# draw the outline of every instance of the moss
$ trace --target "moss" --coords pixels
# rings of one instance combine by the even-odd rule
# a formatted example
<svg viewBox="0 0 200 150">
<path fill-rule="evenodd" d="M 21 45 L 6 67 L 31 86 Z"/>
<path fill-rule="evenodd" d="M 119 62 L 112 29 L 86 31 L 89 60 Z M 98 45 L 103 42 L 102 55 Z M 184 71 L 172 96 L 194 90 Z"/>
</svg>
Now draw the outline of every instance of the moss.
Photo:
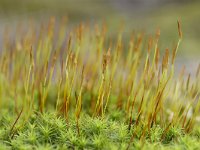
<svg viewBox="0 0 200 150">
<path fill-rule="evenodd" d="M 196 148 L 199 139 L 198 118 L 200 107 L 199 92 L 199 88 L 200 65 L 193 82 L 190 78 L 190 74 L 185 81 L 183 71 L 177 80 L 174 76 L 175 69 L 174 64 L 177 52 L 182 39 L 181 23 L 178 20 L 178 32 L 179 38 L 176 45 L 171 52 L 167 48 L 160 61 L 159 40 L 160 31 L 158 29 L 155 37 L 149 37 L 146 43 L 144 35 L 140 33 L 130 39 L 128 53 L 124 53 L 124 49 L 122 39 L 122 30 L 118 31 L 117 41 L 107 47 L 106 41 L 106 26 L 98 27 L 92 28 L 86 24 L 81 24 L 74 29 L 70 30 L 70 34 L 62 34 L 68 31 L 66 27 L 66 18 L 58 26 L 55 18 L 53 16 L 49 21 L 47 28 L 40 27 L 40 31 L 31 26 L 24 36 L 16 34 L 16 39 L 10 41 L 6 33 L 4 48 L 0 57 L 0 66 L 1 71 L 0 80 L 0 138 L 2 147 L 7 147 L 13 149 L 143 149 L 154 149 L 185 148 Z M 143 51 L 147 46 L 147 53 Z M 40 36 L 35 36 L 36 31 Z"/>
<path fill-rule="evenodd" d="M 79 136 L 76 127 L 76 123 L 72 117 L 68 122 L 61 117 L 56 116 L 54 113 L 46 113 L 44 114 L 39 114 L 35 115 L 19 130 L 17 132 L 11 139 L 10 132 L 5 132 L 6 125 L 1 126 L 0 133 L 1 131 L 1 137 L 10 137 L 8 138 L 1 138 L 1 148 L 12 149 L 52 149 L 63 149 L 61 148 L 71 149 L 125 149 L 128 147 L 132 133 L 134 131 L 134 125 L 131 131 L 128 130 L 128 126 L 118 121 L 115 121 L 108 117 L 104 119 L 100 118 L 93 118 L 87 115 L 84 115 L 83 119 L 80 120 L 80 134 Z M 193 133 L 189 135 L 182 134 L 183 130 L 182 132 L 179 128 L 172 128 L 167 132 L 166 137 L 163 141 L 160 141 L 163 131 L 160 126 L 155 126 L 151 129 L 150 134 L 147 133 L 145 137 L 145 143 L 136 137 L 129 147 L 131 149 L 142 149 L 140 148 L 149 149 L 168 149 L 173 148 L 177 149 L 181 148 L 186 149 L 193 149 L 198 148 L 199 140 L 200 138 L 195 134 L 198 134 L 198 129 Z M 139 130 L 136 130 L 136 134 L 140 135 Z M 1 122 L 3 123 L 7 121 L 6 120 Z M 5 115 L 6 118 L 9 115 Z"/>
</svg>

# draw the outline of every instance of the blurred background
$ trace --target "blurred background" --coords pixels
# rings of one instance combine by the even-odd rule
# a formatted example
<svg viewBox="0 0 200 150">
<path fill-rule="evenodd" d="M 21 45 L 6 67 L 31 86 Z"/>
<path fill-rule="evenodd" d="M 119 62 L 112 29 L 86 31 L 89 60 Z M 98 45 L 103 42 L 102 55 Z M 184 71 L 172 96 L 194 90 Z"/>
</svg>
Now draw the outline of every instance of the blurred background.
<svg viewBox="0 0 200 150">
<path fill-rule="evenodd" d="M 65 15 L 69 18 L 69 22 L 72 26 L 77 24 L 81 21 L 85 22 L 94 23 L 105 21 L 109 27 L 113 34 L 113 38 L 122 21 L 124 24 L 124 33 L 123 37 L 125 41 L 132 31 L 144 31 L 148 34 L 154 34 L 157 28 L 161 28 L 161 37 L 160 44 L 162 49 L 169 48 L 176 42 L 178 37 L 177 30 L 177 18 L 181 21 L 183 33 L 183 39 L 178 53 L 177 64 L 178 67 L 185 65 L 187 69 L 187 72 L 194 72 L 200 62 L 200 0 L 0 0 L 0 27 L 1 41 L 2 39 L 3 30 L 7 27 L 13 28 L 20 22 L 24 22 L 31 19 L 38 21 L 38 22 L 48 20 L 50 16 L 55 16 L 56 18 L 60 18 Z"/>
</svg>

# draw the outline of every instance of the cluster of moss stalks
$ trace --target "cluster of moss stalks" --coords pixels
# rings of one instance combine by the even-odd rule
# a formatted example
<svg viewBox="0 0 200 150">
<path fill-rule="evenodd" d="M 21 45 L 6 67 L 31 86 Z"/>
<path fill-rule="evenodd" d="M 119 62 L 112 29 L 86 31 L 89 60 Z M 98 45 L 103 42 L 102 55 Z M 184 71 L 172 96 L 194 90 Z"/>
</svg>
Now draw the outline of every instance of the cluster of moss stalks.
<svg viewBox="0 0 200 150">
<path fill-rule="evenodd" d="M 0 149 L 119 149 L 126 149 L 157 148 L 198 149 L 200 134 L 199 122 L 200 114 L 200 65 L 195 75 L 192 79 L 190 73 L 186 79 L 185 76 L 184 67 L 177 78 L 173 75 L 175 71 L 174 64 L 179 45 L 182 39 L 182 33 L 180 24 L 178 20 L 178 38 L 177 43 L 170 48 L 166 48 L 165 52 L 159 50 L 159 40 L 160 32 L 158 29 L 155 35 L 148 36 L 143 33 L 132 33 L 129 42 L 123 42 L 123 31 L 120 27 L 116 40 L 108 40 L 109 33 L 105 24 L 100 26 L 96 25 L 93 27 L 87 24 L 81 24 L 73 28 L 69 27 L 66 18 L 56 22 L 55 18 L 51 18 L 48 24 L 43 24 L 39 25 L 31 22 L 28 27 L 21 25 L 18 26 L 14 34 L 9 29 L 5 29 L 4 39 L 0 57 Z"/>
</svg>

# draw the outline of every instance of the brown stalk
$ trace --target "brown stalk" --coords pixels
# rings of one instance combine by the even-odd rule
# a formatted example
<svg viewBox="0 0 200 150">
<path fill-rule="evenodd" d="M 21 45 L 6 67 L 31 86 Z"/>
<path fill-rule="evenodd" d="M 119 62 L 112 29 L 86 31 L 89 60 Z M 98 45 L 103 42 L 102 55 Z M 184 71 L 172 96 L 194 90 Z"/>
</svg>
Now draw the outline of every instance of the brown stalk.
<svg viewBox="0 0 200 150">
<path fill-rule="evenodd" d="M 143 104 L 144 98 L 145 90 L 144 90 L 140 104 L 138 110 L 138 116 L 136 120 L 136 125 L 138 125 L 140 117 L 142 114 L 142 110 L 141 109 Z"/>
<path fill-rule="evenodd" d="M 138 114 L 138 116 L 135 123 L 137 126 L 139 123 L 139 121 L 142 114 L 142 112 L 141 110 Z"/>
<path fill-rule="evenodd" d="M 142 141 L 143 141 L 146 133 L 147 126 L 145 126 L 139 139 Z"/>
<path fill-rule="evenodd" d="M 161 92 L 159 92 L 156 99 L 157 100 L 156 104 L 152 118 L 151 125 L 152 128 L 153 124 L 154 123 L 156 118 L 157 112 L 158 107 L 161 100 L 161 96 L 162 96 Z"/>
<path fill-rule="evenodd" d="M 192 117 L 188 122 L 186 132 L 189 133 L 192 129 L 194 125 L 193 121 L 194 122 L 193 118 Z"/>
<path fill-rule="evenodd" d="M 163 87 L 161 90 L 160 92 L 159 90 L 157 97 L 156 98 L 157 102 L 154 110 L 153 117 L 152 115 L 151 128 L 153 126 L 153 122 L 155 121 L 157 113 L 158 106 L 161 101 L 163 93 L 170 78 L 169 76 Z"/>
<path fill-rule="evenodd" d="M 186 88 L 187 92 L 190 84 L 190 77 L 191 75 L 189 74 L 187 79 Z"/>
<path fill-rule="evenodd" d="M 140 104 L 138 110 L 138 114 L 141 110 L 144 99 L 145 90 L 144 90 Z"/>
<path fill-rule="evenodd" d="M 143 39 L 143 34 L 140 34 L 137 38 L 137 40 L 135 46 L 134 51 L 138 51 Z"/>
<path fill-rule="evenodd" d="M 148 131 L 150 135 L 150 130 L 151 126 L 152 122 L 151 124 L 152 117 L 152 113 L 150 113 L 148 117 Z"/>
<path fill-rule="evenodd" d="M 15 121 L 11 128 L 10 132 L 12 135 L 13 130 L 19 119 L 23 111 L 23 106 Z M 11 138 L 13 138 L 14 134 L 13 132 L 13 134 Z"/>
<path fill-rule="evenodd" d="M 163 72 L 166 68 L 167 69 L 169 61 L 169 49 L 167 49 L 166 48 L 165 53 L 163 57 L 162 66 L 162 70 Z"/>
<path fill-rule="evenodd" d="M 130 132 L 132 122 L 132 118 L 134 105 L 136 100 L 137 94 L 139 92 L 136 92 L 134 98 L 134 99 L 131 106 L 131 115 L 129 121 L 129 127 L 128 128 Z"/>
<path fill-rule="evenodd" d="M 186 121 L 189 110 L 189 107 L 188 109 L 185 116 L 184 117 L 183 121 L 182 128 L 184 128 Z"/>
<path fill-rule="evenodd" d="M 76 112 L 76 125 L 78 134 L 80 137 L 80 133 L 79 122 L 80 113 L 78 112 Z M 76 91 L 75 93 L 76 105 L 78 105 L 79 101 L 78 103 L 78 97 Z M 77 107 L 79 106 L 75 106 Z"/>
<path fill-rule="evenodd" d="M 127 114 L 129 114 L 130 106 L 131 94 L 129 93 L 132 92 L 134 84 L 134 81 L 130 81 L 132 82 L 129 84 L 131 84 L 130 91 L 127 89 L 126 90 L 127 95 L 130 95 L 128 97 L 126 106 Z"/>
<path fill-rule="evenodd" d="M 169 130 L 172 124 L 172 123 L 171 121 L 167 127 L 166 127 L 161 136 L 161 141 L 163 141 L 164 137 L 165 139 L 166 134 Z"/>
<path fill-rule="evenodd" d="M 156 69 L 158 69 L 158 66 L 160 54 L 159 48 L 158 47 L 156 48 L 155 61 Z"/>
<path fill-rule="evenodd" d="M 133 134 L 131 136 L 130 140 L 126 149 L 127 150 L 129 150 L 130 146 L 133 141 L 135 136 L 136 136 L 136 133 L 134 131 Z"/>
<path fill-rule="evenodd" d="M 181 25 L 179 20 L 177 20 L 178 28 L 179 38 L 182 39 L 182 34 Z"/>
</svg>

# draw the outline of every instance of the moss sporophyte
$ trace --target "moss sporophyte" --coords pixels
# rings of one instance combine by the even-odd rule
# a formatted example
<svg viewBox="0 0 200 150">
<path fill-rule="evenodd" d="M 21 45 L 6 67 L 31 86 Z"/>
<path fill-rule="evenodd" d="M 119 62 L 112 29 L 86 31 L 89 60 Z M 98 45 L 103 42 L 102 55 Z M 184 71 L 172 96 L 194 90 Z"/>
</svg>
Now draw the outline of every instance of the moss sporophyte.
<svg viewBox="0 0 200 150">
<path fill-rule="evenodd" d="M 106 24 L 94 26 L 82 23 L 76 27 L 69 28 L 65 17 L 60 21 L 52 17 L 47 24 L 42 22 L 40 26 L 33 22 L 27 29 L 22 25 L 17 27 L 17 31 L 15 35 L 11 35 L 12 30 L 6 29 L 0 57 L 0 149 L 143 149 L 167 149 L 171 148 L 186 149 L 198 149 L 200 133 L 199 125 L 200 99 L 200 64 L 194 78 L 189 74 L 185 79 L 184 67 L 178 77 L 174 75 L 176 70 L 175 65 L 176 56 L 183 37 L 180 23 L 178 20 L 178 37 L 177 44 L 172 47 L 168 47 L 163 51 L 160 47 L 160 30 L 158 29 L 155 35 L 149 35 L 135 32 L 131 34 L 129 43 L 123 39 L 123 31 L 119 28 L 118 35 L 114 38 L 110 38 L 109 29 Z"/>
</svg>

